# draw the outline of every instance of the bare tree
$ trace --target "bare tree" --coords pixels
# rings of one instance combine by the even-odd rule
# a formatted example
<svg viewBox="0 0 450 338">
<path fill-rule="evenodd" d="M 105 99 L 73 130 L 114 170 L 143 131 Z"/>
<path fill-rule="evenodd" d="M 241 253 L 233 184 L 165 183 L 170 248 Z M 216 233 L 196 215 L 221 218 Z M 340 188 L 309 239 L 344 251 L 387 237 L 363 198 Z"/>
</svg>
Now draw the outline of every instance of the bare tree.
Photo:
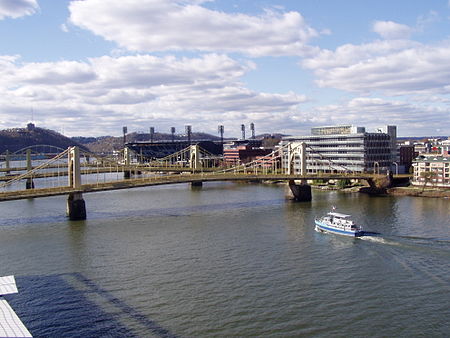
<svg viewBox="0 0 450 338">
<path fill-rule="evenodd" d="M 422 192 L 423 192 L 427 184 L 428 183 L 437 177 L 437 173 L 434 171 L 423 171 L 425 172 L 421 172 L 420 175 L 424 180 L 424 183 L 422 188 Z"/>
</svg>

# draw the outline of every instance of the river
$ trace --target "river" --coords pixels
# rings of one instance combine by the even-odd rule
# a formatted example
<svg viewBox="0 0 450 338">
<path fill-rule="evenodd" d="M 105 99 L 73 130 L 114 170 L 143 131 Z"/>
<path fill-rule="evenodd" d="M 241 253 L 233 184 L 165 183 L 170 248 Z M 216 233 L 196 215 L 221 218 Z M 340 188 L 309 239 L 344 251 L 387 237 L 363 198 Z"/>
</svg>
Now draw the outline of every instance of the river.
<svg viewBox="0 0 450 338">
<path fill-rule="evenodd" d="M 185 184 L 85 194 L 88 217 L 86 221 L 70 222 L 65 216 L 66 196 L 5 202 L 0 203 L 0 276 L 14 274 L 20 293 L 5 297 L 34 336 L 39 337 L 288 337 L 300 336 L 323 337 L 448 337 L 450 329 L 450 200 L 407 197 L 372 197 L 362 194 L 314 191 L 312 202 L 297 203 L 285 199 L 285 186 L 274 185 L 219 183 L 205 183 L 202 188 L 192 189 Z M 314 230 L 314 219 L 328 212 L 333 204 L 339 212 L 350 214 L 366 230 L 382 233 L 380 236 L 357 239 L 319 233 Z"/>
</svg>

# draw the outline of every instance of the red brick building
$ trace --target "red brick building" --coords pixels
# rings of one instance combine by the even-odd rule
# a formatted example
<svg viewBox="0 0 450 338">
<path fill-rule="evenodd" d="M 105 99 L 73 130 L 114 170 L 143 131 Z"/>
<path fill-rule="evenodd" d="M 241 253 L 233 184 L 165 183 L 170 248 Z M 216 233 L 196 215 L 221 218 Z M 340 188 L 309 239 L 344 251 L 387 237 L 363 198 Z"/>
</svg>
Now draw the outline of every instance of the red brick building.
<svg viewBox="0 0 450 338">
<path fill-rule="evenodd" d="M 269 149 L 259 148 L 254 148 L 248 145 L 242 145 L 232 148 L 224 148 L 224 162 L 232 164 L 243 163 L 247 163 L 253 161 L 259 157 L 264 156 L 269 154 L 273 151 Z"/>
</svg>

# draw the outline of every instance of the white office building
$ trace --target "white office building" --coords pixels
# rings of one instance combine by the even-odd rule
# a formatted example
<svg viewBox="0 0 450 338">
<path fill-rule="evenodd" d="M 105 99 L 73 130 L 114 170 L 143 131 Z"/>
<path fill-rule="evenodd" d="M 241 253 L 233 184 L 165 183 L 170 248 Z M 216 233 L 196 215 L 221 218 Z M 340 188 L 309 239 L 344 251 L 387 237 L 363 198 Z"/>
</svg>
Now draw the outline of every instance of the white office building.
<svg viewBox="0 0 450 338">
<path fill-rule="evenodd" d="M 377 129 L 373 132 L 366 132 L 365 127 L 359 127 L 351 125 L 317 127 L 311 129 L 311 135 L 307 136 L 291 136 L 282 138 L 281 147 L 291 142 L 294 146 L 303 142 L 306 144 L 306 173 L 315 173 L 322 172 L 326 173 L 335 172 L 366 172 L 385 173 L 392 169 L 393 163 L 397 164 L 398 151 L 397 150 L 397 137 L 396 126 L 385 126 Z M 300 169 L 300 157 L 294 158 L 294 173 L 299 173 Z M 283 159 L 283 167 L 288 168 L 288 152 L 286 149 Z"/>
</svg>

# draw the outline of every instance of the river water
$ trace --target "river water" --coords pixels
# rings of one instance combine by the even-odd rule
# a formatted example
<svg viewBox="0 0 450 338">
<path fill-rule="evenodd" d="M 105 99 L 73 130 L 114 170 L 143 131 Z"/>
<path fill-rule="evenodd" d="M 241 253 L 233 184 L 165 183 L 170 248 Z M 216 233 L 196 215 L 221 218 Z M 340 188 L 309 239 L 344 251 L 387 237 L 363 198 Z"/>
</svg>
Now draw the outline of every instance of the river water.
<svg viewBox="0 0 450 338">
<path fill-rule="evenodd" d="M 450 200 L 403 197 L 372 197 L 362 194 L 314 191 L 311 203 L 296 203 L 285 199 L 285 186 L 274 185 L 220 183 L 205 183 L 201 189 L 191 189 L 187 184 L 85 194 L 88 216 L 86 221 L 71 222 L 65 218 L 65 196 L 0 203 L 0 275 L 15 274 L 20 293 L 5 297 L 35 337 L 169 337 L 292 337 L 297 336 L 330 337 L 449 337 L 450 326 Z M 364 229 L 381 233 L 378 237 L 356 239 L 314 232 L 314 219 L 329 211 L 333 204 L 339 212 L 351 214 Z"/>
</svg>

